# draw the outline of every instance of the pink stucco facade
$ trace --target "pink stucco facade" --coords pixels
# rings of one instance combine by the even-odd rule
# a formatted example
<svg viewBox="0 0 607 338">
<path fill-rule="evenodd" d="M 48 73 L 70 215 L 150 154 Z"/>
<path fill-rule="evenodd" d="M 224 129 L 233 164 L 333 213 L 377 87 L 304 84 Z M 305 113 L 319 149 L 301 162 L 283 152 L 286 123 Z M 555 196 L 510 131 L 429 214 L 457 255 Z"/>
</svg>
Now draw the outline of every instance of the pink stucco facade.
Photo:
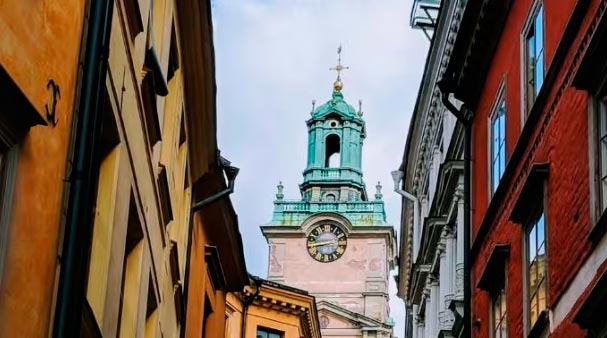
<svg viewBox="0 0 607 338">
<path fill-rule="evenodd" d="M 268 280 L 280 283 L 308 291 L 316 297 L 323 337 L 366 337 L 392 337 L 388 323 L 389 317 L 388 294 L 389 275 L 394 259 L 394 234 L 391 226 L 385 225 L 353 227 L 342 217 L 336 214 L 331 216 L 313 217 L 299 227 L 264 226 L 262 229 L 268 241 L 269 249 Z M 336 224 L 344 229 L 347 235 L 347 245 L 344 254 L 333 262 L 318 262 L 307 252 L 307 234 L 316 225 L 325 223 Z M 374 326 L 383 326 L 384 331 L 375 329 L 369 329 Z"/>
</svg>

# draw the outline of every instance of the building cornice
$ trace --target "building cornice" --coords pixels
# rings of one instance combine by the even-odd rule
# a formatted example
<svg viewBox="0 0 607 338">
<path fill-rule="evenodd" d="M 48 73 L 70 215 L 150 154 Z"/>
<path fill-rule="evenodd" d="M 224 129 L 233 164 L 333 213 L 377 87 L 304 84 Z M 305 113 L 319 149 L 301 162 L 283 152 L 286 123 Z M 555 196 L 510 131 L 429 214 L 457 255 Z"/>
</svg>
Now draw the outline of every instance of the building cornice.
<svg viewBox="0 0 607 338">
<path fill-rule="evenodd" d="M 406 172 L 404 183 L 404 189 L 418 196 L 422 193 L 420 187 L 424 186 L 428 170 L 431 166 L 435 141 L 442 122 L 442 117 L 445 110 L 440 100 L 440 94 L 436 83 L 443 75 L 446 70 L 460 22 L 461 16 L 459 1 L 448 2 L 451 11 L 441 9 L 437 29 L 431 44 L 416 104 L 410 124 L 403 161 L 400 170 Z M 403 213 L 401 221 L 401 241 L 399 275 L 399 294 L 404 295 L 410 294 L 409 287 L 413 265 L 412 259 L 413 255 L 412 248 L 413 234 L 411 230 L 413 214 L 409 213 Z M 443 22 L 450 19 L 447 27 Z M 446 28 L 447 34 L 442 33 Z M 405 226 L 409 229 L 402 230 Z"/>
</svg>

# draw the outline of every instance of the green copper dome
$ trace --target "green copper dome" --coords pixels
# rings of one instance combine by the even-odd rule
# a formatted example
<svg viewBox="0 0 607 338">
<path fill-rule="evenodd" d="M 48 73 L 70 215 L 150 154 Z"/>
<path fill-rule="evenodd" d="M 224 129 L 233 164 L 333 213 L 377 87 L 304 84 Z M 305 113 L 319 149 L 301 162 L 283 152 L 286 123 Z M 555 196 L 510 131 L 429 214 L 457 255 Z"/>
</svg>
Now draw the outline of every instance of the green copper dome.
<svg viewBox="0 0 607 338">
<path fill-rule="evenodd" d="M 353 106 L 349 104 L 344 100 L 343 95 L 340 91 L 334 90 L 333 92 L 332 99 L 328 101 L 324 104 L 315 109 L 312 115 L 312 119 L 321 119 L 328 115 L 332 113 L 336 113 L 347 119 L 356 119 L 361 120 L 360 116 Z"/>
</svg>

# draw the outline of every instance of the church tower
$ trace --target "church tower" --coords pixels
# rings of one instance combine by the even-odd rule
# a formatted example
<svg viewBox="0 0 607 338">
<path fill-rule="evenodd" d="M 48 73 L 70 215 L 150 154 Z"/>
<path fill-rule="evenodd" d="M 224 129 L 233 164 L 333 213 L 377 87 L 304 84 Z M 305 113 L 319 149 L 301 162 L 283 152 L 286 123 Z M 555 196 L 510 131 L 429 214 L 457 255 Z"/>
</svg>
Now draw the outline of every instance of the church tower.
<svg viewBox="0 0 607 338">
<path fill-rule="evenodd" d="M 389 316 L 388 297 L 388 286 L 389 272 L 393 268 L 395 252 L 395 239 L 393 227 L 387 224 L 380 184 L 376 185 L 376 193 L 371 200 L 367 195 L 361 166 L 363 142 L 366 136 L 362 108 L 357 110 L 345 101 L 342 91 L 341 71 L 348 68 L 342 65 L 339 57 L 337 66 L 331 70 L 337 70 L 337 78 L 333 86 L 332 98 L 324 104 L 312 110 L 310 119 L 306 122 L 309 134 L 307 165 L 303 173 L 303 181 L 299 187 L 301 198 L 297 200 L 284 200 L 283 185 L 279 183 L 271 223 L 260 227 L 269 244 L 268 280 L 309 291 L 316 298 L 323 338 L 335 337 L 346 338 L 392 338 L 392 321 Z M 337 54 L 341 57 L 341 46 Z"/>
</svg>

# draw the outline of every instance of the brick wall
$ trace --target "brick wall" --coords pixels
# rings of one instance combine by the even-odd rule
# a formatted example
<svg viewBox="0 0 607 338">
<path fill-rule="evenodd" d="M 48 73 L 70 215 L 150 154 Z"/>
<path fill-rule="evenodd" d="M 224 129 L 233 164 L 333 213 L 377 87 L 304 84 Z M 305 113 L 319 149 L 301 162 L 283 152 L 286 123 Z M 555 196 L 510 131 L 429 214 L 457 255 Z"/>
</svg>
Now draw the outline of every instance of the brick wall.
<svg viewBox="0 0 607 338">
<path fill-rule="evenodd" d="M 579 63 L 585 33 L 589 28 L 601 0 L 593 0 L 590 5 L 573 46 L 569 51 L 553 85 L 549 90 L 545 106 L 526 146 L 520 162 L 508 164 L 516 166 L 516 171 L 509 182 L 501 182 L 507 185 L 505 198 L 496 202 L 500 205 L 495 215 L 485 215 L 490 201 L 488 171 L 489 118 L 501 81 L 506 80 L 507 124 L 507 159 L 510 160 L 521 134 L 520 45 L 522 28 L 532 1 L 514 1 L 496 52 L 474 117 L 472 167 L 472 229 L 474 238 L 484 220 L 488 220 L 489 230 L 483 238 L 478 255 L 472 257 L 473 313 L 473 337 L 490 337 L 490 299 L 486 292 L 475 288 L 495 244 L 510 244 L 510 252 L 507 264 L 507 282 L 508 332 L 510 337 L 522 337 L 524 330 L 523 310 L 525 306 L 523 296 L 523 227 L 508 220 L 513 207 L 518 198 L 530 168 L 535 163 L 548 162 L 550 166 L 547 187 L 546 211 L 548 268 L 548 308 L 554 307 L 592 249 L 588 237 L 592 226 L 590 217 L 589 196 L 588 103 L 588 93 L 571 87 L 571 79 Z M 546 63 L 548 67 L 555 58 L 558 45 L 577 1 L 544 1 L 545 11 Z M 581 337 L 585 333 L 569 321 L 565 322 L 552 332 L 551 337 Z"/>
</svg>

